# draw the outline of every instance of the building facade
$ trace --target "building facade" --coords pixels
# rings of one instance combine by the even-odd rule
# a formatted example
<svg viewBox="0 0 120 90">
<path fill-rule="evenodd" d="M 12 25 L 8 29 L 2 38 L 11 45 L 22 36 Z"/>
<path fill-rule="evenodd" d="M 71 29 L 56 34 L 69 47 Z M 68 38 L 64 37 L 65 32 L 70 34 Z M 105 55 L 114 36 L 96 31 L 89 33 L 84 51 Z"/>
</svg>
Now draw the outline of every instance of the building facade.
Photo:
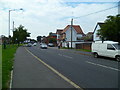
<svg viewBox="0 0 120 90">
<path fill-rule="evenodd" d="M 63 29 L 62 34 L 63 36 L 62 41 L 63 39 L 62 43 L 62 47 L 71 47 L 72 46 L 72 48 L 75 48 L 76 47 L 76 43 L 77 43 L 81 42 L 81 38 L 85 35 L 84 34 L 80 26 L 78 25 L 74 25 L 70 26 L 72 25 L 68 25 Z M 72 37 L 72 41 L 71 39 Z M 72 29 L 73 30 L 71 30 L 71 29 Z M 72 31 L 72 34 L 71 32 Z M 72 45 L 71 45 L 71 44 L 72 44 Z"/>
<path fill-rule="evenodd" d="M 100 41 L 101 39 L 99 34 L 98 36 L 98 30 L 101 29 L 102 25 L 104 25 L 104 23 L 100 22 L 98 22 L 94 30 L 93 35 L 93 41 Z"/>
</svg>

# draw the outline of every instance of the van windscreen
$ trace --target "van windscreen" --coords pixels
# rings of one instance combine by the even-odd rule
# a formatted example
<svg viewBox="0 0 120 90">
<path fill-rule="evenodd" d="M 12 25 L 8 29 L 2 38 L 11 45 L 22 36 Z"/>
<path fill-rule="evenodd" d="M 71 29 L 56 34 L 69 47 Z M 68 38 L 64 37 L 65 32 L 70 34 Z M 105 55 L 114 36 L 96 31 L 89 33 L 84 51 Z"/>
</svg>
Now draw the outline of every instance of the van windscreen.
<svg viewBox="0 0 120 90">
<path fill-rule="evenodd" d="M 113 44 L 116 49 L 120 50 L 120 44 Z"/>
</svg>

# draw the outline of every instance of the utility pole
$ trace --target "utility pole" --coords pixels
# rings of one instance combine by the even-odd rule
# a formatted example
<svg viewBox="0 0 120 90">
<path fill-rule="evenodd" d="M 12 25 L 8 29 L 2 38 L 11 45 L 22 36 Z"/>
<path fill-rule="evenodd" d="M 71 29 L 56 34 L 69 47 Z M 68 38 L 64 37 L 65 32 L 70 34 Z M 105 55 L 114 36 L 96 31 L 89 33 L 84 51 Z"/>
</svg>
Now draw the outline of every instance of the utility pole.
<svg viewBox="0 0 120 90">
<path fill-rule="evenodd" d="M 9 14 L 8 19 L 9 19 L 8 24 L 8 38 L 10 35 L 10 11 L 12 10 L 9 10 Z"/>
<path fill-rule="evenodd" d="M 14 20 L 13 23 L 13 27 L 12 32 L 13 30 L 13 37 L 14 35 Z"/>
<path fill-rule="evenodd" d="M 14 20 L 13 22 L 13 32 L 14 30 Z"/>
<path fill-rule="evenodd" d="M 23 10 L 22 8 L 18 9 L 15 9 L 9 10 L 9 12 L 8 16 L 9 14 L 8 19 L 8 38 L 10 35 L 10 12 L 12 11 Z"/>
<path fill-rule="evenodd" d="M 72 48 L 72 31 L 73 21 L 73 17 L 71 20 L 71 50 Z"/>
<path fill-rule="evenodd" d="M 118 3 L 118 14 L 120 14 L 120 0 Z"/>
</svg>

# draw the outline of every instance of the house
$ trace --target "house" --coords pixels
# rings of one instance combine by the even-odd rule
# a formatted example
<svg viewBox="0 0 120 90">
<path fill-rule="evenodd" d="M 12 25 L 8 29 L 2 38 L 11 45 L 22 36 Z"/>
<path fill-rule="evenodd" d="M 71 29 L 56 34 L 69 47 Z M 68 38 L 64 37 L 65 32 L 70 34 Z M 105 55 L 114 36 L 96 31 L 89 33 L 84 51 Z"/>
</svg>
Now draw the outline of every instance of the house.
<svg viewBox="0 0 120 90">
<path fill-rule="evenodd" d="M 62 33 L 63 29 L 57 29 L 56 33 L 57 35 L 57 43 L 58 45 L 61 41 L 63 36 L 62 37 Z"/>
<path fill-rule="evenodd" d="M 97 34 L 99 29 L 106 23 L 98 22 L 96 26 L 95 27 L 93 34 L 93 41 L 97 41 L 101 40 L 100 35 Z"/>
<path fill-rule="evenodd" d="M 72 48 L 75 48 L 76 47 L 76 43 L 78 43 L 82 41 L 82 39 L 81 38 L 85 35 L 82 30 L 80 26 L 78 25 L 72 25 L 72 28 L 71 25 L 68 25 L 63 29 L 62 34 L 62 47 L 67 47 L 69 45 L 70 48 L 71 46 L 71 42 L 72 44 Z M 71 33 L 71 27 L 72 29 L 72 34 Z M 71 40 L 71 38 L 72 39 L 72 43 Z M 72 38 L 70 37 L 72 36 Z"/>
<path fill-rule="evenodd" d="M 85 41 L 93 41 L 93 32 L 88 32 L 85 37 Z"/>
<path fill-rule="evenodd" d="M 57 34 L 55 33 L 50 32 L 49 35 L 48 37 L 47 35 L 47 45 L 49 43 L 53 43 L 55 47 L 56 45 L 57 47 Z"/>
</svg>

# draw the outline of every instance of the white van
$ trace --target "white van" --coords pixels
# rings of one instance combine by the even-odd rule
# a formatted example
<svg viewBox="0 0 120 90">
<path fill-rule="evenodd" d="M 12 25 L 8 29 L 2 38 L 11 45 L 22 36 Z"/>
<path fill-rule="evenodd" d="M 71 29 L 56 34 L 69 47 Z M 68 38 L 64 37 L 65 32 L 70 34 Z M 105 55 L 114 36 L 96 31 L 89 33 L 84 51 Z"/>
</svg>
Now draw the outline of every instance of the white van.
<svg viewBox="0 0 120 90">
<path fill-rule="evenodd" d="M 96 41 L 92 43 L 92 52 L 95 58 L 96 57 L 97 58 L 99 56 L 104 56 L 112 58 L 114 58 L 118 61 L 120 61 L 120 44 L 118 42 L 108 41 L 102 41 L 104 42 L 100 41 Z"/>
</svg>

